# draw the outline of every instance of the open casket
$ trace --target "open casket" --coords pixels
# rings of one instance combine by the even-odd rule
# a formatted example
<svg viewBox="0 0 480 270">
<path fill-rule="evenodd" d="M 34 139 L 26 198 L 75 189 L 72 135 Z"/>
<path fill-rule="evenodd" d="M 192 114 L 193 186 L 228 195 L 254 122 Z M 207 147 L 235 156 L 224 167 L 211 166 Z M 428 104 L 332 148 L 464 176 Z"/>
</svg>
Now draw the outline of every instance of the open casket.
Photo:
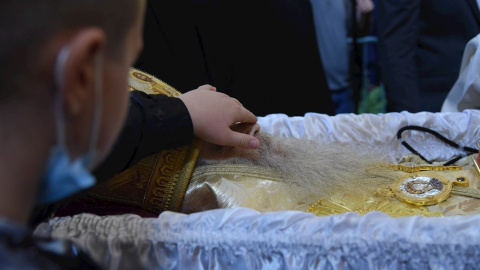
<svg viewBox="0 0 480 270">
<path fill-rule="evenodd" d="M 250 208 L 238 207 L 229 209 L 217 209 L 187 215 L 166 210 L 156 218 L 144 218 L 131 214 L 112 216 L 97 216 L 90 214 L 82 214 L 69 217 L 55 218 L 38 226 L 35 234 L 70 239 L 102 265 L 110 269 L 472 269 L 480 266 L 480 215 L 471 214 L 437 217 L 412 216 L 394 218 L 377 210 L 363 214 L 351 212 L 321 217 L 302 211 L 280 211 L 261 213 Z M 321 114 L 307 114 L 302 117 L 290 117 L 280 114 L 273 114 L 258 118 L 263 131 L 280 136 L 309 138 L 319 142 L 338 142 L 350 144 L 353 150 L 356 145 L 365 144 L 380 148 L 389 153 L 393 164 L 410 152 L 396 139 L 397 130 L 408 125 L 416 125 L 434 129 L 459 144 L 474 147 L 480 136 L 480 110 L 466 110 L 462 112 L 440 113 L 399 113 L 325 116 Z M 429 134 L 417 133 L 408 140 L 429 159 L 448 160 L 459 151 L 437 140 L 432 140 Z M 471 182 L 480 180 L 478 176 L 470 178 Z"/>
<path fill-rule="evenodd" d="M 461 173 L 469 179 L 471 193 L 454 193 L 434 207 L 441 216 L 432 216 L 416 214 L 394 217 L 376 208 L 368 208 L 360 201 L 363 211 L 342 211 L 320 216 L 314 213 L 301 210 L 258 211 L 241 205 L 189 214 L 184 214 L 177 211 L 191 175 L 185 173 L 184 167 L 179 169 L 169 186 L 172 192 L 180 190 L 181 196 L 166 196 L 153 200 L 153 210 L 160 209 L 158 217 L 144 217 L 130 213 L 118 215 L 98 215 L 84 213 L 54 218 L 36 227 L 35 235 L 71 240 L 102 266 L 108 269 L 474 269 L 480 267 L 480 171 L 473 166 L 465 167 Z M 411 153 L 397 138 L 397 131 L 406 126 L 418 126 L 434 130 L 460 146 L 476 148 L 476 142 L 480 141 L 480 110 L 467 109 L 461 112 L 428 113 L 344 114 L 332 116 L 314 113 L 293 117 L 282 114 L 272 114 L 260 117 L 258 122 L 262 131 L 278 137 L 303 138 L 320 144 L 347 145 L 352 152 L 358 149 L 372 149 L 372 154 L 381 153 L 386 162 L 395 164 Z M 408 137 L 408 143 L 428 160 L 444 161 L 465 153 L 460 150 L 432 137 L 430 133 L 412 131 Z M 151 90 L 160 89 L 163 94 L 175 95 L 176 90 L 154 78 L 132 69 L 130 86 L 136 89 Z M 193 165 L 189 160 L 198 153 L 191 149 L 199 149 L 194 145 L 179 151 L 190 170 Z M 136 192 L 134 188 L 141 185 L 130 185 L 124 192 L 127 196 Z M 477 158 L 477 154 L 471 154 L 458 161 L 464 163 Z M 154 173 L 146 173 L 154 177 L 164 177 Z M 171 151 L 164 160 L 171 159 Z M 140 166 L 152 165 L 148 161 Z M 138 174 L 145 173 L 142 166 Z M 149 196 L 140 194 L 143 199 Z"/>
</svg>

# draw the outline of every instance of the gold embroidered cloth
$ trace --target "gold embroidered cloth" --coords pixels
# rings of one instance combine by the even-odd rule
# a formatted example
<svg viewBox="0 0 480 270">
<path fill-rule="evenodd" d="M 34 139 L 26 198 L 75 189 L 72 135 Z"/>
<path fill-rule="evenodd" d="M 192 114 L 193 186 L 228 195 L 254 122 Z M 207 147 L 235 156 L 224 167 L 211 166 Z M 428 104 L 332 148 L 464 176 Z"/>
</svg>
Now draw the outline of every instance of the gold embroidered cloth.
<svg viewBox="0 0 480 270">
<path fill-rule="evenodd" d="M 179 211 L 187 187 L 201 146 L 201 141 L 196 138 L 192 144 L 154 154 L 140 161 L 128 169 L 116 175 L 107 181 L 96 186 L 88 192 L 88 196 L 98 200 L 117 203 L 124 204 L 136 207 L 155 213 L 160 213 L 166 210 Z M 129 82 L 130 90 L 139 90 L 149 94 L 162 94 L 173 97 L 180 95 L 178 91 L 164 82 L 142 71 L 132 68 L 129 73 Z"/>
<path fill-rule="evenodd" d="M 438 204 L 427 206 L 414 206 L 398 200 L 391 194 L 389 195 L 381 191 L 389 188 L 396 178 L 409 175 L 407 172 L 391 170 L 385 167 L 373 165 L 365 170 L 374 170 L 373 175 L 378 175 L 378 183 L 372 185 L 373 181 L 366 183 L 359 180 L 355 189 L 346 189 L 340 192 L 336 191 L 324 198 L 308 195 L 292 193 L 288 182 L 272 170 L 261 167 L 229 164 L 201 166 L 195 170 L 185 196 L 185 200 L 181 212 L 190 213 L 215 208 L 247 207 L 263 212 L 289 210 L 307 211 L 322 216 L 352 212 L 363 214 L 373 211 L 380 211 L 395 217 L 420 215 L 425 216 L 447 216 L 480 214 L 479 178 L 470 159 L 465 158 L 457 162 L 462 166 L 462 170 L 435 172 L 452 181 L 459 176 L 467 177 L 471 181 L 468 188 L 454 187 L 452 195 L 446 200 Z M 399 161 L 403 164 L 416 165 L 423 164 L 417 156 L 410 155 Z M 467 192 L 473 192 L 476 197 L 464 196 Z"/>
<path fill-rule="evenodd" d="M 399 201 L 393 197 L 384 194 L 371 192 L 373 187 L 330 194 L 328 198 L 309 197 L 292 193 L 286 181 L 273 170 L 265 168 L 245 165 L 209 165 L 194 169 L 202 144 L 200 140 L 196 139 L 192 144 L 175 149 L 163 151 L 145 158 L 130 168 L 116 175 L 108 181 L 98 185 L 89 191 L 89 196 L 96 199 L 130 205 L 155 213 L 160 213 L 166 210 L 189 213 L 215 208 L 248 207 L 262 212 L 284 210 L 310 211 L 320 216 L 352 212 L 364 214 L 371 211 L 381 211 L 395 217 L 416 215 L 431 216 L 480 214 L 480 199 L 460 195 L 479 188 L 478 177 L 471 162 L 465 159 L 463 163 L 464 168 L 460 171 L 442 172 L 445 177 L 452 179 L 459 176 L 470 178 L 470 191 L 455 187 L 456 194 L 451 195 L 445 202 L 426 207 L 415 207 Z M 144 72 L 132 68 L 129 75 L 129 84 L 131 88 L 151 94 L 163 94 L 177 97 L 180 93 L 166 83 Z M 408 164 L 421 164 L 419 160 L 411 156 L 400 162 Z M 400 171 L 389 172 L 391 179 L 408 173 Z M 384 182 L 379 182 L 375 188 L 384 188 L 389 186 Z M 380 176 L 388 171 L 383 168 L 375 168 Z"/>
</svg>

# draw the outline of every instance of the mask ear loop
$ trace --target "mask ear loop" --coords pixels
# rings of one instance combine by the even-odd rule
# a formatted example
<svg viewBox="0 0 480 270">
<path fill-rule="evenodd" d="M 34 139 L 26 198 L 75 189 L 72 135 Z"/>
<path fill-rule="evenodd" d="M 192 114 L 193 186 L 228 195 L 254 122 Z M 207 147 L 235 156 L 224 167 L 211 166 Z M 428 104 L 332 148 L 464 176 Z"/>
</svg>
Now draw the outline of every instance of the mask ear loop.
<svg viewBox="0 0 480 270">
<path fill-rule="evenodd" d="M 85 156 L 83 162 L 88 169 L 92 169 L 94 157 L 95 157 L 97 152 L 96 148 L 101 121 L 101 114 L 103 78 L 103 53 L 99 52 L 95 57 L 94 61 L 95 65 L 94 84 L 94 112 L 92 122 L 92 131 L 90 135 L 89 146 L 88 152 Z M 55 101 L 55 109 L 56 133 L 59 146 L 60 145 L 66 149 L 65 128 L 65 120 L 62 106 L 63 104 L 63 98 L 64 76 L 66 63 L 70 54 L 70 50 L 67 46 L 62 48 L 58 55 L 55 66 L 55 76 L 54 76 L 56 87 L 58 92 Z"/>
<path fill-rule="evenodd" d="M 70 51 L 69 47 L 65 46 L 61 50 L 58 55 L 56 60 L 54 73 L 55 71 L 54 77 L 56 89 L 57 92 L 55 100 L 55 110 L 56 134 L 59 146 L 65 147 L 65 123 L 62 105 L 63 105 L 63 98 L 64 76 L 66 63 L 70 55 Z"/>
</svg>

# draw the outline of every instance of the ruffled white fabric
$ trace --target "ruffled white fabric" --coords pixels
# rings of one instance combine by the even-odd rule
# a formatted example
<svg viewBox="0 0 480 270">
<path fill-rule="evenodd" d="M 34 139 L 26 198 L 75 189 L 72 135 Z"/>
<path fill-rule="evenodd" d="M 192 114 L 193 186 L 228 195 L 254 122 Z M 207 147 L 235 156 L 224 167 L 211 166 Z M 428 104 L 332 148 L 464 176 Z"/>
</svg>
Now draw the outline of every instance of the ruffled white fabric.
<svg viewBox="0 0 480 270">
<path fill-rule="evenodd" d="M 363 216 L 353 213 L 322 217 L 307 213 L 294 211 L 262 213 L 246 208 L 214 210 L 190 215 L 168 212 L 162 213 L 158 219 L 140 217 L 133 215 L 102 217 L 84 214 L 70 218 L 55 219 L 37 228 L 37 234 L 45 234 L 62 238 L 67 237 L 88 250 L 90 255 L 110 269 L 382 269 L 473 269 L 480 265 L 480 216 L 429 218 L 420 217 L 402 218 L 392 218 L 381 212 L 371 212 Z"/>
<path fill-rule="evenodd" d="M 262 130 L 277 136 L 301 138 L 307 138 L 320 143 L 340 143 L 353 146 L 351 151 L 355 151 L 355 145 L 368 145 L 389 154 L 393 163 L 410 153 L 397 139 L 397 131 L 404 126 L 413 125 L 429 128 L 437 132 L 463 146 L 476 147 L 476 142 L 480 140 L 480 112 L 476 110 L 466 110 L 462 112 L 438 113 L 423 112 L 417 113 L 402 112 L 398 113 L 374 114 L 341 114 L 334 116 L 312 113 L 308 113 L 301 117 L 289 117 L 283 114 L 273 114 L 258 118 L 258 122 Z M 430 160 L 445 160 L 463 152 L 448 146 L 428 133 L 415 131 L 406 131 L 401 135 L 407 142 L 426 158 Z"/>
<path fill-rule="evenodd" d="M 235 208 L 208 211 L 189 215 L 164 211 L 158 218 L 143 218 L 133 215 L 100 217 L 86 214 L 65 218 L 56 218 L 37 227 L 35 234 L 64 239 L 71 239 L 107 269 L 472 269 L 480 266 L 480 216 L 461 216 L 436 218 L 416 217 L 393 218 L 380 212 L 371 212 L 363 216 L 355 213 L 318 217 L 309 213 L 290 211 L 262 213 L 246 208 Z M 386 149 L 393 162 L 409 153 L 396 139 L 397 129 L 407 125 L 417 125 L 431 128 L 460 144 L 473 147 L 480 138 L 480 111 L 473 110 L 451 113 L 399 113 L 325 116 L 321 114 L 307 114 L 303 117 L 290 117 L 280 114 L 269 115 L 258 118 L 262 130 L 280 136 L 312 139 L 322 143 L 337 142 L 352 145 L 352 152 L 359 143 Z M 411 132 L 403 137 L 420 152 L 430 159 L 446 160 L 461 152 L 446 146 L 427 133 Z"/>
</svg>

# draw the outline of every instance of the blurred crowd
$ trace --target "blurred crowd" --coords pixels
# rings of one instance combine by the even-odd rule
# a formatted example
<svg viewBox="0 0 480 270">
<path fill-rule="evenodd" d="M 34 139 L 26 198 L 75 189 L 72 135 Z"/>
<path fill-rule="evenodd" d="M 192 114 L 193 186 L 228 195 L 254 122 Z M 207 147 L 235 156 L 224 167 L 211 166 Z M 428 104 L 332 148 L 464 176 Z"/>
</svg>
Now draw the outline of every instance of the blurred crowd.
<svg viewBox="0 0 480 270">
<path fill-rule="evenodd" d="M 439 111 L 446 96 L 458 77 L 462 56 L 466 43 L 480 32 L 480 14 L 477 0 L 450 1 L 446 0 L 338 0 L 218 1 L 180 0 L 173 3 L 157 3 L 152 1 L 147 12 L 144 52 L 136 66 L 159 76 L 180 89 L 189 89 L 198 84 L 207 83 L 236 98 L 257 115 L 273 113 L 284 113 L 290 115 L 302 115 L 309 112 L 317 112 L 331 115 L 341 113 L 374 113 L 408 111 Z"/>
</svg>

